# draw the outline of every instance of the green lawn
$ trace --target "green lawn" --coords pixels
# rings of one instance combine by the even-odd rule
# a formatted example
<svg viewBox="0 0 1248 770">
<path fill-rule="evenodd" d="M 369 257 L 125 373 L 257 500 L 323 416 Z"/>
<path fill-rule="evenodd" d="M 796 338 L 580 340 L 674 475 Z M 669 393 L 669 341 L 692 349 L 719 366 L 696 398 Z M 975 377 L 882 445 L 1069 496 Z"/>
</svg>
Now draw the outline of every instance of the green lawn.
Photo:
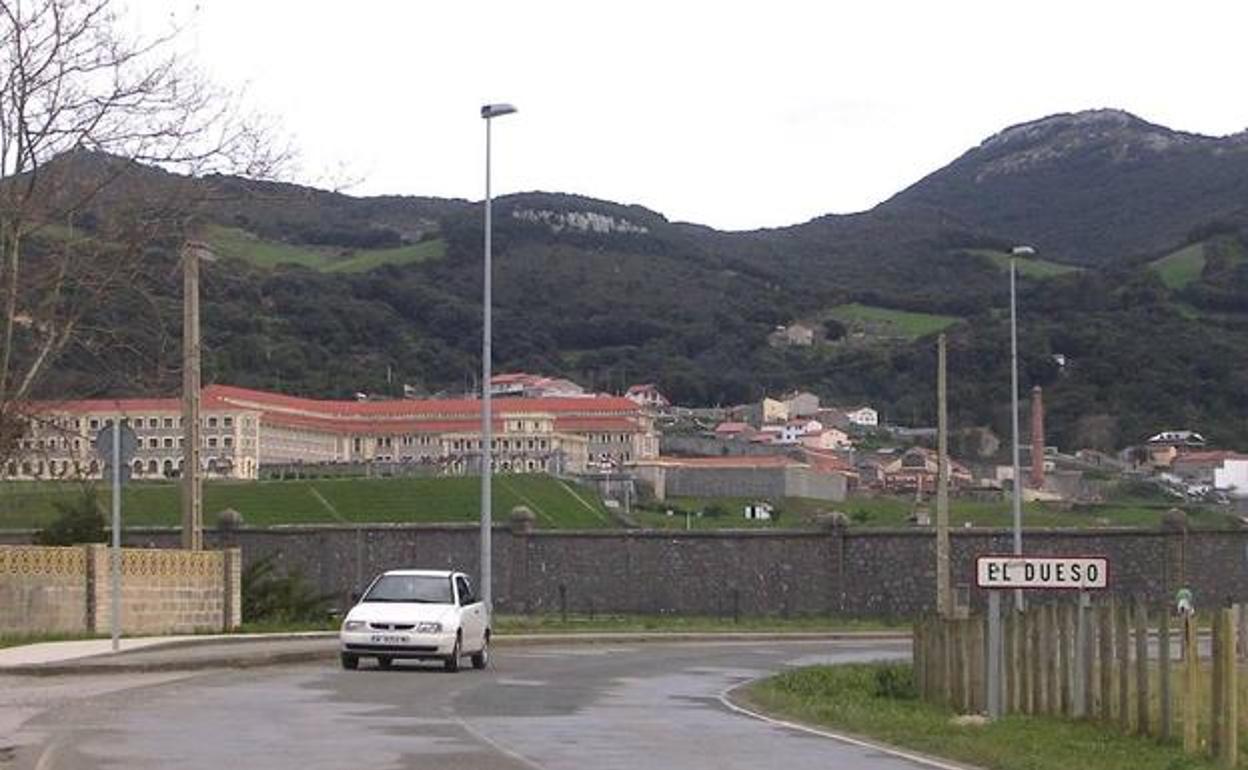
<svg viewBox="0 0 1248 770">
<path fill-rule="evenodd" d="M 747 705 L 775 716 L 868 737 L 888 744 L 995 770 L 1072 770 L 1076 768 L 1095 768 L 1099 770 L 1179 770 L 1214 766 L 1206 759 L 1184 755 L 1180 747 L 1151 739 L 1125 735 L 1118 730 L 1089 722 L 1046 717 L 1011 716 L 983 726 L 961 726 L 950 723 L 954 715 L 948 708 L 923 703 L 901 691 L 912 678 L 910 664 L 870 664 L 864 665 L 820 666 L 789 671 L 740 690 L 733 696 Z M 893 684 L 893 694 L 887 693 L 884 683 Z M 887 669 L 891 677 L 877 673 Z"/>
<path fill-rule="evenodd" d="M 1079 267 L 1035 258 L 1017 258 L 1016 269 L 1019 275 L 1029 278 L 1038 279 L 1043 279 L 1081 270 Z M 1011 257 L 1008 253 L 989 249 L 965 249 L 964 253 L 983 256 L 988 258 L 1003 271 L 1008 271 Z"/>
<path fill-rule="evenodd" d="M 854 303 L 834 307 L 827 314 L 844 324 L 852 331 L 860 331 L 874 336 L 897 337 L 914 339 L 938 332 L 956 323 L 961 319 L 951 316 L 912 312 Z"/>
<path fill-rule="evenodd" d="M 242 229 L 215 225 L 207 228 L 206 238 L 216 253 L 223 256 L 243 259 L 263 267 L 274 267 L 280 264 L 294 264 L 325 272 L 363 272 L 385 264 L 402 264 L 440 258 L 445 255 L 445 242 L 439 239 L 397 248 L 346 250 L 340 248 L 293 245 L 264 239 Z"/>
<path fill-rule="evenodd" d="M 247 525 L 306 523 L 361 523 L 384 522 L 409 523 L 476 522 L 479 516 L 480 477 L 453 477 L 449 478 L 344 479 L 244 482 L 211 482 L 205 484 L 205 524 L 214 526 L 217 512 L 229 507 L 241 512 Z M 615 525 L 614 521 L 594 491 L 545 476 L 535 475 L 495 476 L 493 487 L 493 507 L 497 520 L 503 523 L 515 505 L 527 505 L 535 512 L 539 528 L 601 528 Z M 81 488 L 71 483 L 0 483 L 0 528 L 42 527 L 56 516 L 55 501 L 72 499 Z M 123 490 L 123 517 L 127 526 L 176 526 L 179 521 L 180 488 L 174 482 L 135 482 Z M 107 506 L 110 498 L 106 484 L 99 485 L 101 504 Z"/>
<path fill-rule="evenodd" d="M 877 497 L 852 497 L 840 503 L 800 498 L 785 498 L 777 504 L 778 520 L 767 522 L 748 521 L 743 518 L 743 507 L 754 498 L 675 498 L 634 509 L 633 518 L 648 528 L 682 530 L 686 528 L 686 511 L 690 512 L 688 527 L 695 530 L 737 528 L 741 529 L 798 528 L 815 526 L 818 512 L 839 511 L 848 514 L 852 528 L 910 527 L 909 518 L 914 507 L 913 498 L 905 496 L 881 496 Z M 1041 503 L 1024 504 L 1024 526 L 1040 528 L 1158 527 L 1162 513 L 1173 506 L 1168 502 L 1152 500 L 1125 500 L 1101 504 L 1080 506 L 1066 512 Z M 1012 527 L 1013 519 L 1009 500 L 983 501 L 953 498 L 950 502 L 950 519 L 952 527 Z M 1186 507 L 1192 528 L 1214 528 L 1234 523 L 1227 515 L 1198 508 Z M 724 515 L 698 517 L 695 512 L 706 511 L 713 504 L 725 509 Z M 924 503 L 931 515 L 935 516 L 935 499 Z M 665 515 L 668 508 L 674 512 L 672 516 Z"/>
</svg>

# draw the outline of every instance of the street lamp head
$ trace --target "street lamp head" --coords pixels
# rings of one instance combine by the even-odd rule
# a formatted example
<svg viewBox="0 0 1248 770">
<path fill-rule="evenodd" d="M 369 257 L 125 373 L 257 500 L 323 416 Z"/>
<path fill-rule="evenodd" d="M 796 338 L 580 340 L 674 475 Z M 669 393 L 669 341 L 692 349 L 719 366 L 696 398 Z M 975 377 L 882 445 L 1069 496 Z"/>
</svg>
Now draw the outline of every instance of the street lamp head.
<svg viewBox="0 0 1248 770">
<path fill-rule="evenodd" d="M 1021 257 L 1030 257 L 1035 256 L 1036 250 L 1034 247 L 1026 245 L 1019 245 L 1012 248 L 1010 252 L 1012 256 Z"/>
<path fill-rule="evenodd" d="M 196 258 L 203 261 L 214 262 L 217 260 L 217 256 L 207 244 L 203 242 L 194 240 L 189 240 L 183 243 L 183 253 L 188 257 Z"/>
<path fill-rule="evenodd" d="M 496 104 L 488 104 L 481 107 L 481 117 L 487 120 L 517 112 L 517 108 L 512 105 L 504 103 L 498 103 Z"/>
</svg>

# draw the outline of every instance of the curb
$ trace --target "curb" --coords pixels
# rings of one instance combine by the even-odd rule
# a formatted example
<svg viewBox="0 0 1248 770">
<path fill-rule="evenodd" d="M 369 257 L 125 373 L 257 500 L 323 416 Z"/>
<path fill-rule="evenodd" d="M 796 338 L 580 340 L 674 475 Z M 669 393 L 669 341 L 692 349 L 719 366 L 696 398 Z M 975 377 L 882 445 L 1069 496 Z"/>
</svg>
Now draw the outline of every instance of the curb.
<svg viewBox="0 0 1248 770">
<path fill-rule="evenodd" d="M 735 685 L 721 692 L 717 699 L 725 708 L 733 713 L 789 730 L 824 738 L 852 746 L 869 750 L 938 770 L 983 770 L 976 766 L 959 763 L 955 761 L 919 753 L 876 741 L 823 728 L 817 728 L 806 724 L 780 719 L 746 707 L 737 702 L 733 697 L 736 692 L 768 677 L 760 677 Z"/>
<path fill-rule="evenodd" d="M 96 655 L 65 662 L 17 665 L 0 667 L 0 675 L 48 677 L 52 676 L 195 671 L 210 669 L 244 669 L 338 659 L 338 645 L 310 649 L 267 651 L 244 656 L 218 655 L 199 658 L 146 661 L 133 661 L 126 658 L 148 653 L 213 645 L 229 646 L 245 642 L 268 641 L 329 641 L 337 637 L 337 632 L 311 632 L 302 634 L 254 635 L 197 640 L 187 639 L 149 646 L 132 652 Z M 539 646 L 621 644 L 684 644 L 701 643 L 746 644 L 765 642 L 789 643 L 798 642 L 910 642 L 909 633 L 878 632 L 727 633 L 606 633 L 500 635 L 492 640 L 496 647 L 534 647 Z"/>
</svg>

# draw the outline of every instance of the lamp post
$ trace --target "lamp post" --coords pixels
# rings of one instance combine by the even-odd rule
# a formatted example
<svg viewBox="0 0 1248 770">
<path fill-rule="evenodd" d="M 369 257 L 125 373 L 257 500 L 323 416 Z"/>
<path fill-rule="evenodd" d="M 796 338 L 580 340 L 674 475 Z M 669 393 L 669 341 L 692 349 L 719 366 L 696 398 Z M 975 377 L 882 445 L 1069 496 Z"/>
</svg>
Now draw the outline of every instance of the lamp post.
<svg viewBox="0 0 1248 770">
<path fill-rule="evenodd" d="M 490 388 L 491 372 L 492 312 L 492 209 L 491 184 L 491 124 L 493 119 L 516 112 L 516 108 L 508 103 L 482 105 L 480 113 L 486 127 L 484 243 L 482 369 L 481 501 L 480 520 L 480 564 L 479 587 L 481 599 L 488 609 L 492 609 L 492 501 L 491 497 L 492 447 L 492 406 Z"/>
<path fill-rule="evenodd" d="M 1011 386 L 1012 450 L 1012 496 L 1014 555 L 1022 555 L 1022 506 L 1021 469 L 1019 450 L 1019 414 L 1018 391 L 1019 386 L 1018 363 L 1016 292 L 1016 262 L 1018 257 L 1028 257 L 1036 254 L 1033 247 L 1020 245 L 1013 248 L 1010 255 L 1010 318 L 1011 340 Z M 1023 610 L 1023 593 L 1018 589 L 1015 593 L 1016 610 Z"/>
<path fill-rule="evenodd" d="M 201 391 L 201 357 L 199 291 L 200 260 L 215 261 L 215 257 L 206 245 L 197 241 L 186 241 L 182 248 L 184 288 L 183 301 L 183 419 L 182 520 L 181 544 L 183 549 L 197 551 L 203 549 L 202 486 L 202 475 L 200 466 L 202 433 L 200 423 Z"/>
</svg>

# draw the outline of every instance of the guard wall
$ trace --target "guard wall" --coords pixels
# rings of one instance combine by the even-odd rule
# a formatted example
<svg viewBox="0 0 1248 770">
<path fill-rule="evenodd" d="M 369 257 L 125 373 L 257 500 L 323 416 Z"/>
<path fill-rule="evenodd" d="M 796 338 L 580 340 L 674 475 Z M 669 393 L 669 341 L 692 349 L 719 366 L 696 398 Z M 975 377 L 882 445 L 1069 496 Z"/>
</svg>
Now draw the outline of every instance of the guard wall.
<svg viewBox="0 0 1248 770">
<path fill-rule="evenodd" d="M 654 531 L 526 531 L 498 525 L 493 538 L 494 598 L 501 612 L 599 612 L 702 615 L 741 613 L 750 615 L 823 614 L 905 618 L 934 607 L 935 547 L 931 529 L 857 530 L 850 528 L 819 530 Z M 378 525 L 370 526 L 297 526 L 204 533 L 213 547 L 241 548 L 245 563 L 275 553 L 280 569 L 298 572 L 341 607 L 379 571 L 402 567 L 453 568 L 477 575 L 479 533 L 474 525 Z M 1126 596 L 1140 596 L 1156 603 L 1171 600 L 1179 586 L 1192 587 L 1199 608 L 1229 600 L 1248 601 L 1248 531 L 1176 531 L 1123 529 L 1027 531 L 1023 545 L 1028 554 L 1104 556 L 1110 561 L 1110 591 Z M 951 534 L 951 569 L 954 586 L 965 586 L 973 605 L 983 604 L 985 596 L 972 587 L 977 553 L 1009 553 L 1013 546 L 1009 530 L 959 529 Z M 178 543 L 177 530 L 127 530 L 129 543 L 150 546 Z M 29 533 L 5 533 L 10 542 L 29 537 Z M 1033 593 L 1037 601 L 1052 599 L 1051 595 Z"/>
<path fill-rule="evenodd" d="M 121 628 L 126 635 L 182 633 L 231 630 L 241 625 L 241 552 L 237 549 L 195 552 L 169 549 L 122 548 L 121 552 Z M 93 544 L 73 547 L 45 547 L 26 545 L 0 545 L 0 633 L 108 633 L 112 613 L 111 552 L 107 545 Z"/>
</svg>

